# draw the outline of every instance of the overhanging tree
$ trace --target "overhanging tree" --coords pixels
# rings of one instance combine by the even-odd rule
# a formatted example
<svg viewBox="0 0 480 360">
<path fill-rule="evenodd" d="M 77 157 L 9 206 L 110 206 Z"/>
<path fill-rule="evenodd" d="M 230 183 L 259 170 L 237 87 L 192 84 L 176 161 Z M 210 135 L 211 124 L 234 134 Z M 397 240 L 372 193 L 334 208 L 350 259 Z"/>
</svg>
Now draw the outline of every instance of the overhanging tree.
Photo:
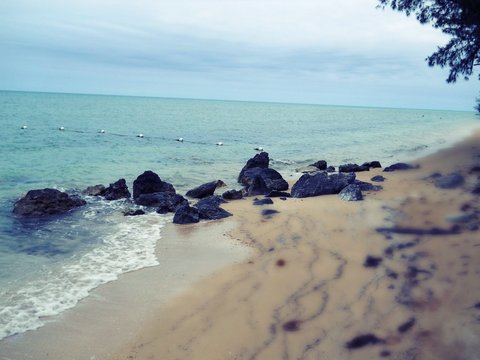
<svg viewBox="0 0 480 360">
<path fill-rule="evenodd" d="M 446 80 L 449 84 L 455 82 L 460 75 L 467 80 L 472 76 L 475 66 L 480 64 L 480 0 L 378 0 L 383 8 L 388 7 L 401 12 L 405 12 L 408 16 L 414 14 L 419 22 L 423 24 L 427 23 L 431 23 L 434 27 L 451 36 L 450 41 L 444 46 L 438 47 L 438 50 L 431 55 L 426 59 L 429 66 L 449 67 L 449 74 Z"/>
</svg>

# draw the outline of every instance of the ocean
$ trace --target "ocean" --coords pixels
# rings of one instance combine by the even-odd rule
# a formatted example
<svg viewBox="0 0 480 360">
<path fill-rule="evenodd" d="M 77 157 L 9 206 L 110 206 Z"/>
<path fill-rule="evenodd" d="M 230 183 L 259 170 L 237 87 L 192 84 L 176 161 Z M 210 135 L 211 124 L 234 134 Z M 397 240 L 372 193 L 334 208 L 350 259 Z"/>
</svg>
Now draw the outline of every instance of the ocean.
<svg viewBox="0 0 480 360">
<path fill-rule="evenodd" d="M 220 179 L 227 183 L 227 188 L 240 188 L 235 179 L 242 166 L 261 147 L 270 154 L 271 166 L 281 172 L 288 181 L 296 176 L 295 169 L 323 159 L 335 167 L 343 163 L 379 160 L 384 164 L 410 160 L 445 146 L 469 134 L 479 123 L 474 112 L 398 109 L 158 98 L 17 92 L 0 91 L 0 122 L 2 135 L 0 153 L 0 339 L 40 327 L 65 310 L 73 307 L 99 285 L 116 280 L 120 274 L 159 264 L 154 251 L 164 225 L 171 221 L 172 216 L 148 212 L 145 216 L 123 217 L 122 210 L 132 206 L 125 200 L 109 201 L 87 196 L 88 205 L 69 214 L 48 219 L 20 219 L 12 215 L 13 203 L 29 190 L 50 187 L 77 193 L 91 185 L 111 183 L 125 177 L 130 190 L 134 179 L 146 170 L 155 171 L 164 180 L 173 184 L 179 193 L 184 194 L 188 189 L 209 181 Z"/>
</svg>

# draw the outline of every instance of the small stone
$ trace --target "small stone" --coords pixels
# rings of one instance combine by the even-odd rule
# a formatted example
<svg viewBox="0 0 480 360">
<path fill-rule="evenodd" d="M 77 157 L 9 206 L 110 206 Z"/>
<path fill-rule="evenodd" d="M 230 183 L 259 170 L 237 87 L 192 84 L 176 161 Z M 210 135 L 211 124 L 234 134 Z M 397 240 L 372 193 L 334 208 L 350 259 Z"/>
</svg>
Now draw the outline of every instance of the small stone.
<svg viewBox="0 0 480 360">
<path fill-rule="evenodd" d="M 372 176 L 371 181 L 377 182 L 381 182 L 385 181 L 386 178 L 385 177 L 380 175 L 377 175 L 373 177 Z"/>
<path fill-rule="evenodd" d="M 453 173 L 448 175 L 442 176 L 436 179 L 434 183 L 436 187 L 443 189 L 454 189 L 459 187 L 464 184 L 465 180 L 463 176 L 461 174 L 457 173 Z"/>
<path fill-rule="evenodd" d="M 370 256 L 369 254 L 365 260 L 363 266 L 369 268 L 367 267 L 371 267 L 374 268 L 379 266 L 383 259 L 380 257 Z"/>
<path fill-rule="evenodd" d="M 253 205 L 258 206 L 268 205 L 273 204 L 273 203 L 272 199 L 268 198 L 264 198 L 266 199 L 255 199 L 253 203 Z"/>
</svg>

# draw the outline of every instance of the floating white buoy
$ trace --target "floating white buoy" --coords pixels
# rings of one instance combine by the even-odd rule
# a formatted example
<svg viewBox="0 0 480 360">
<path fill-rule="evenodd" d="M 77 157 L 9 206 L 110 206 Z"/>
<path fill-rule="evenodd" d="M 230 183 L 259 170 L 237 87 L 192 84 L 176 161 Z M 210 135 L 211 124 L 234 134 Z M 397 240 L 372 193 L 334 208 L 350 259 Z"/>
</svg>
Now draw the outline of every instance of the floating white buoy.
<svg viewBox="0 0 480 360">
<path fill-rule="evenodd" d="M 66 129 L 62 126 L 60 127 L 59 128 L 60 131 L 64 131 Z"/>
<path fill-rule="evenodd" d="M 262 148 L 264 147 L 255 147 L 254 150 L 261 151 L 265 150 Z"/>
<path fill-rule="evenodd" d="M 176 141 L 181 142 L 185 141 L 184 140 L 183 138 L 177 138 Z"/>
<path fill-rule="evenodd" d="M 103 134 L 106 132 L 104 131 L 106 130 L 102 129 L 98 132 Z"/>
<path fill-rule="evenodd" d="M 223 143 L 221 142 L 216 143 L 217 146 L 223 146 Z"/>
<path fill-rule="evenodd" d="M 27 129 L 27 127 L 28 126 L 25 125 L 21 126 L 21 129 Z"/>
<path fill-rule="evenodd" d="M 144 137 L 144 135 L 140 133 L 140 134 L 137 135 L 137 137 L 142 138 Z"/>
</svg>

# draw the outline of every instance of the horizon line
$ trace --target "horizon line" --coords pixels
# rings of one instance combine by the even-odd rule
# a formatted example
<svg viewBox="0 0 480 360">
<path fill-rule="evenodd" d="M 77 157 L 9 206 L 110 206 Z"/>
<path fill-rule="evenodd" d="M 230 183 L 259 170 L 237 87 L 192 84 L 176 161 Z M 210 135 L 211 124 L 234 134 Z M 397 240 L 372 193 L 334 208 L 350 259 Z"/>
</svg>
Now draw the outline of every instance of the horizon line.
<svg viewBox="0 0 480 360">
<path fill-rule="evenodd" d="M 130 95 L 120 94 L 98 93 L 71 92 L 51 91 L 16 90 L 1 89 L 0 92 L 34 93 L 43 94 L 68 95 L 93 96 L 123 97 L 144 98 L 174 100 L 207 101 L 230 102 L 249 103 L 289 105 L 321 106 L 326 107 L 336 107 L 359 108 L 387 109 L 408 110 L 442 111 L 461 112 L 467 112 L 476 113 L 472 110 L 463 110 L 443 109 L 421 108 L 397 107 L 393 107 L 373 105 L 357 105 L 335 104 L 328 104 L 305 102 L 286 102 L 270 100 L 271 101 L 263 100 L 252 100 L 230 99 L 199 98 L 185 97 L 156 96 L 154 95 Z"/>
</svg>

